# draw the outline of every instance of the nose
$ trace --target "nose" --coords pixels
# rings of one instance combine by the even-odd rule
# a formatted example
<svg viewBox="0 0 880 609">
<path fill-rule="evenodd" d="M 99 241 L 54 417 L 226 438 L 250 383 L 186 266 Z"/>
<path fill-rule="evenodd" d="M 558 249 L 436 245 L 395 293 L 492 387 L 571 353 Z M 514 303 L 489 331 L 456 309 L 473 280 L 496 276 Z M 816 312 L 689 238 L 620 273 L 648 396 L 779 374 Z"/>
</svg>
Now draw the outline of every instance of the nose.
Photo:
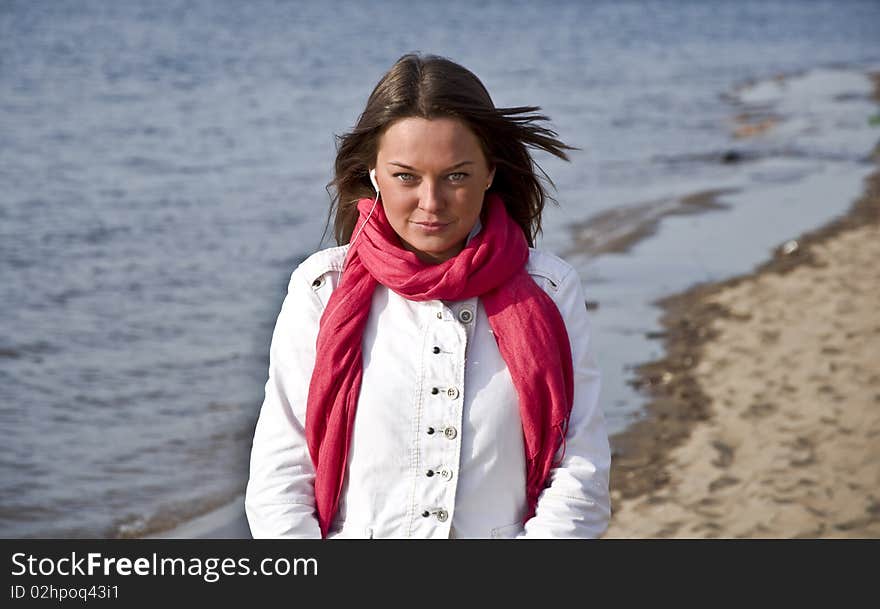
<svg viewBox="0 0 880 609">
<path fill-rule="evenodd" d="M 440 184 L 434 181 L 428 180 L 423 180 L 419 194 L 419 203 L 418 208 L 426 212 L 436 213 L 442 210 L 446 206 Z"/>
</svg>

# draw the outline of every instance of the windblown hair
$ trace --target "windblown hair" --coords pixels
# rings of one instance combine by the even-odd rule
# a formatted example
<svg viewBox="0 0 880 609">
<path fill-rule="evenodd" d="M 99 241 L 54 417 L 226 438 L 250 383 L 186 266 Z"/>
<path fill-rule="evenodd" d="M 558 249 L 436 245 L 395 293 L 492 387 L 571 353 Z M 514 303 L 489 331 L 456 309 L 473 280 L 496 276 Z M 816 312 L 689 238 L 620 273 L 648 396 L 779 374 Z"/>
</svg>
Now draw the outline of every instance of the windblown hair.
<svg viewBox="0 0 880 609">
<path fill-rule="evenodd" d="M 400 119 L 414 117 L 429 119 L 444 117 L 456 118 L 464 122 L 478 138 L 489 166 L 497 168 L 490 191 L 500 194 L 512 219 L 521 227 L 531 247 L 541 230 L 541 218 L 546 199 L 552 200 L 535 172 L 536 168 L 555 189 L 553 182 L 530 155 L 528 148 L 541 149 L 564 160 L 569 160 L 564 150 L 576 150 L 558 140 L 555 132 L 537 123 L 550 120 L 539 112 L 540 106 L 495 108 L 488 91 L 473 73 L 448 59 L 434 55 L 406 54 L 397 61 L 374 88 L 353 130 L 338 137 L 334 179 L 326 185 L 328 193 L 333 189 L 330 217 L 335 213 L 334 235 L 338 245 L 349 243 L 358 216 L 357 203 L 359 199 L 375 196 L 369 178 L 369 168 L 375 167 L 380 137 L 391 124 Z"/>
</svg>

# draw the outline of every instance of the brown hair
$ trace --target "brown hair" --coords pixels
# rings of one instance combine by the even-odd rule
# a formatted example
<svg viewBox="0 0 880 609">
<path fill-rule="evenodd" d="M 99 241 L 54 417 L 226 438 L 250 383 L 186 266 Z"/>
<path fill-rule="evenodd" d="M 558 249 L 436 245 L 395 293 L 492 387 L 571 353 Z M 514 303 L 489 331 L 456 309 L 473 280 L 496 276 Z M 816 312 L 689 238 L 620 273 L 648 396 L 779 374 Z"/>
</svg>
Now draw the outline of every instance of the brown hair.
<svg viewBox="0 0 880 609">
<path fill-rule="evenodd" d="M 401 57 L 375 86 L 354 129 L 338 137 L 334 179 L 327 184 L 327 190 L 334 189 L 328 223 L 335 210 L 334 235 L 338 245 L 349 243 L 357 218 L 357 201 L 375 194 L 369 179 L 369 169 L 375 166 L 380 136 L 395 120 L 411 117 L 431 118 L 450 117 L 462 120 L 478 137 L 489 166 L 497 168 L 490 191 L 500 194 L 510 215 L 522 229 L 531 247 L 541 229 L 541 216 L 546 198 L 552 201 L 535 172 L 536 167 L 552 187 L 554 183 L 531 157 L 528 147 L 541 149 L 565 160 L 569 160 L 564 150 L 576 150 L 558 140 L 555 132 L 536 123 L 549 120 L 537 112 L 541 107 L 533 106 L 495 108 L 488 91 L 473 73 L 448 59 L 434 55 L 410 54 Z"/>
</svg>

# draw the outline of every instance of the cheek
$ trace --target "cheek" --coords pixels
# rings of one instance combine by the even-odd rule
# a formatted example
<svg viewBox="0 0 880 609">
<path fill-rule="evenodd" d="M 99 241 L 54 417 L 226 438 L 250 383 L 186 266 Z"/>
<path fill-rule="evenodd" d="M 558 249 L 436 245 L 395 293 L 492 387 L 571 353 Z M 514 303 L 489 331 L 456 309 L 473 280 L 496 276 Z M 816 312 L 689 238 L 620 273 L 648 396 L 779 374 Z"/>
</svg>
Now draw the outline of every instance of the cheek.
<svg viewBox="0 0 880 609">
<path fill-rule="evenodd" d="M 484 191 L 479 188 L 469 189 L 465 192 L 463 192 L 459 202 L 459 214 L 468 217 L 478 217 L 481 211 L 484 199 Z"/>
<path fill-rule="evenodd" d="M 404 224 L 409 216 L 414 206 L 410 204 L 406 198 L 398 196 L 392 193 L 386 196 L 383 192 L 381 204 L 382 204 L 387 218 L 393 227 L 398 227 Z"/>
</svg>

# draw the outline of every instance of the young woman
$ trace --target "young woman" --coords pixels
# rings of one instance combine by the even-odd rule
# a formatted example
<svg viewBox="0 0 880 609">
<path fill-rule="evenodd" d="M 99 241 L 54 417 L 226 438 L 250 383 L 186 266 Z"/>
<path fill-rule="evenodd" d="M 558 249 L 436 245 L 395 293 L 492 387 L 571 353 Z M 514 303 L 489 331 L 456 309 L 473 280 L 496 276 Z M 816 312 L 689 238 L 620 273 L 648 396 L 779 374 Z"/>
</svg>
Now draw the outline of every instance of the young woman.
<svg viewBox="0 0 880 609">
<path fill-rule="evenodd" d="M 252 449 L 246 508 L 253 537 L 561 538 L 601 536 L 611 515 L 608 488 L 610 453 L 599 399 L 600 377 L 591 349 L 590 327 L 580 280 L 573 268 L 556 256 L 533 249 L 546 196 L 527 148 L 540 148 L 566 160 L 565 145 L 543 126 L 536 107 L 496 108 L 480 80 L 464 67 L 437 56 L 403 55 L 375 87 L 353 131 L 340 138 L 333 179 L 336 247 L 315 253 L 293 271 L 271 344 L 269 377 Z"/>
</svg>

